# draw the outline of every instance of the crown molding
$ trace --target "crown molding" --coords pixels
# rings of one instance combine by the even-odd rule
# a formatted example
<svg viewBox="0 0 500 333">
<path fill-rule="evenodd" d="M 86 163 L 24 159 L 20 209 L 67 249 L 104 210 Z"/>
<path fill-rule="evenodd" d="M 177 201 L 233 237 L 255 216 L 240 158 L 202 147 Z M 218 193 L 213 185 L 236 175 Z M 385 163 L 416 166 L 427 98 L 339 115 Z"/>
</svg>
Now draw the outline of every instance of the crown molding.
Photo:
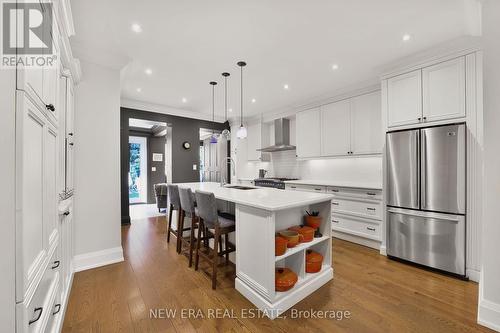
<svg viewBox="0 0 500 333">
<path fill-rule="evenodd" d="M 176 108 L 170 106 L 152 103 L 144 101 L 137 100 L 125 98 L 121 98 L 121 107 L 139 110 L 171 115 L 201 120 L 212 121 L 212 118 L 210 114 L 195 112 L 194 111 Z M 224 117 L 220 116 L 215 116 L 215 122 L 224 123 L 225 121 Z"/>
</svg>

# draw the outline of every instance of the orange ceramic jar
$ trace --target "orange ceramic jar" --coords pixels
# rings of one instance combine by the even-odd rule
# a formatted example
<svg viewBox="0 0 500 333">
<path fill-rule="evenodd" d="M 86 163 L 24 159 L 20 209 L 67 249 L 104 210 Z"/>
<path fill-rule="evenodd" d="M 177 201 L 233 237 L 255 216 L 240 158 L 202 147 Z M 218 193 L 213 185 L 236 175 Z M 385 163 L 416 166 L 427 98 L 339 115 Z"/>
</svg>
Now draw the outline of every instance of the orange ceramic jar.
<svg viewBox="0 0 500 333">
<path fill-rule="evenodd" d="M 275 290 L 277 291 L 281 291 L 281 292 L 290 290 L 295 285 L 298 280 L 298 277 L 296 273 L 287 268 L 276 268 L 275 271 Z"/>
<path fill-rule="evenodd" d="M 307 250 L 306 253 L 306 272 L 309 273 L 316 273 L 320 271 L 322 266 L 323 256 L 320 254 L 316 252 L 311 250 Z"/>
<path fill-rule="evenodd" d="M 283 255 L 286 251 L 288 242 L 287 239 L 282 237 L 276 236 L 275 239 L 275 256 L 279 256 Z"/>
<path fill-rule="evenodd" d="M 294 231 L 295 231 L 304 237 L 299 241 L 302 242 L 309 242 L 313 240 L 314 236 L 315 229 L 307 226 L 295 226 L 288 229 Z"/>
</svg>

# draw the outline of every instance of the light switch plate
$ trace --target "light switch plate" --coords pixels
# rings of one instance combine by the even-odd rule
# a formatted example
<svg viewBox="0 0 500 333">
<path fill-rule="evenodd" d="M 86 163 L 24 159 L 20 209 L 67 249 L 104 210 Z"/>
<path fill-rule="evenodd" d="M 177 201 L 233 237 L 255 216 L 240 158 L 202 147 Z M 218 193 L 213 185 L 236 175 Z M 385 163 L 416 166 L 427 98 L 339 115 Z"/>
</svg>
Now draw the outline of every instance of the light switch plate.
<svg viewBox="0 0 500 333">
<path fill-rule="evenodd" d="M 197 164 L 193 164 L 193 170 L 197 170 Z"/>
<path fill-rule="evenodd" d="M 155 172 L 156 171 L 156 167 L 152 167 L 152 171 Z"/>
</svg>

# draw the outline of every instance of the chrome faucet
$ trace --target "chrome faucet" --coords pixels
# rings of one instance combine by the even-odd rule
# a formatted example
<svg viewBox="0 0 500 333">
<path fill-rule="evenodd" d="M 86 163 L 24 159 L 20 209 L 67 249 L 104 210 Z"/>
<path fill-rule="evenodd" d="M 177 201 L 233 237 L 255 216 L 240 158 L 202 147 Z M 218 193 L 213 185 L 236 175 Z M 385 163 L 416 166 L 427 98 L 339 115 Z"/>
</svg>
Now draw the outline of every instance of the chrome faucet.
<svg viewBox="0 0 500 333">
<path fill-rule="evenodd" d="M 235 176 L 235 170 L 236 168 L 234 160 L 230 157 L 225 157 L 227 158 L 223 159 L 224 167 L 224 171 L 227 171 L 227 162 L 229 161 L 231 165 L 232 169 L 232 173 L 231 171 L 232 176 Z M 227 184 L 226 175 L 227 172 L 221 172 L 220 175 L 220 186 L 223 187 Z"/>
</svg>

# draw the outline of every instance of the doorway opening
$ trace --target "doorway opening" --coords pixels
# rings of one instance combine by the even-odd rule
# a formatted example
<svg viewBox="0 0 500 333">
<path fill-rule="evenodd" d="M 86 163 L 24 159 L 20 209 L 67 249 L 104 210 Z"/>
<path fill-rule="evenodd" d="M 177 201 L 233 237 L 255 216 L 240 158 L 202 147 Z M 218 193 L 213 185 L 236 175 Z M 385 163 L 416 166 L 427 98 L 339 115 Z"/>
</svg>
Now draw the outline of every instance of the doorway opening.
<svg viewBox="0 0 500 333">
<path fill-rule="evenodd" d="M 168 127 L 167 123 L 135 118 L 129 118 L 129 124 L 128 149 L 129 157 L 128 180 L 128 187 L 129 207 L 131 220 L 134 220 L 163 215 L 162 208 L 158 206 L 155 193 L 155 184 L 161 184 L 166 183 L 168 171 L 166 154 L 167 155 L 171 149 L 168 148 Z"/>
<path fill-rule="evenodd" d="M 199 133 L 200 140 L 199 141 L 199 166 L 199 182 L 220 182 L 222 176 L 222 181 L 229 183 L 231 182 L 231 170 L 232 166 L 229 159 L 230 145 L 230 140 L 221 135 L 221 131 L 214 130 L 210 129 L 200 128 Z M 215 140 L 213 137 L 215 134 Z"/>
</svg>

